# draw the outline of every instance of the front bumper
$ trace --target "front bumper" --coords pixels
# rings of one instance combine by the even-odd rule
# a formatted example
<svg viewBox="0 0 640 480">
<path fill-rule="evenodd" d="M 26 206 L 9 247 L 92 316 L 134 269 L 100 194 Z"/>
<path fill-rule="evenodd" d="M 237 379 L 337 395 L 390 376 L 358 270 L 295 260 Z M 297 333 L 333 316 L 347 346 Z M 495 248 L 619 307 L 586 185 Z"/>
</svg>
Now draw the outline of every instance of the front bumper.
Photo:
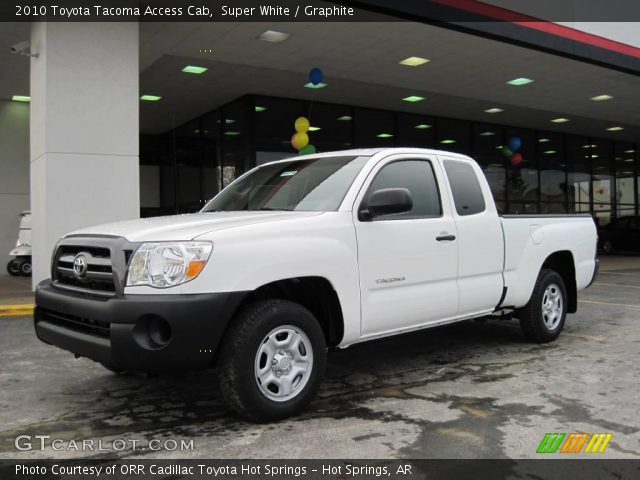
<svg viewBox="0 0 640 480">
<path fill-rule="evenodd" d="M 39 284 L 36 290 L 36 305 L 34 316 L 36 334 L 40 340 L 84 357 L 118 368 L 130 371 L 153 372 L 194 370 L 208 367 L 213 363 L 218 346 L 235 311 L 245 296 L 247 292 L 173 295 L 121 295 L 106 299 L 62 290 L 53 286 L 49 279 Z"/>
</svg>

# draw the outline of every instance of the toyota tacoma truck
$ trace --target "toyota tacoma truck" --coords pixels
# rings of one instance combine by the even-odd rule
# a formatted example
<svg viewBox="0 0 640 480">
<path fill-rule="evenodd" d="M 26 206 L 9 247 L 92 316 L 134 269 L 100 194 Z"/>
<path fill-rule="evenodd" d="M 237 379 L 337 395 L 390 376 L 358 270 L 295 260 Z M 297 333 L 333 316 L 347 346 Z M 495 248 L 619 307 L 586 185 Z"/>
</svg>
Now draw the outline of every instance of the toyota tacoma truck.
<svg viewBox="0 0 640 480">
<path fill-rule="evenodd" d="M 157 372 L 215 367 L 224 399 L 240 414 L 260 422 L 297 414 L 312 400 L 322 380 L 329 349 L 450 323 L 499 315 L 518 318 L 525 337 L 534 342 L 551 342 L 560 335 L 567 313 L 577 312 L 577 292 L 589 286 L 597 272 L 595 224 L 589 215 L 499 215 L 481 168 L 468 156 L 433 150 L 400 148 L 356 150 L 301 156 L 261 165 L 241 176 L 211 200 L 199 213 L 128 221 L 81 229 L 60 238 L 52 255 L 51 278 L 40 282 L 36 290 L 35 329 L 40 340 L 96 361 L 114 371 Z"/>
</svg>

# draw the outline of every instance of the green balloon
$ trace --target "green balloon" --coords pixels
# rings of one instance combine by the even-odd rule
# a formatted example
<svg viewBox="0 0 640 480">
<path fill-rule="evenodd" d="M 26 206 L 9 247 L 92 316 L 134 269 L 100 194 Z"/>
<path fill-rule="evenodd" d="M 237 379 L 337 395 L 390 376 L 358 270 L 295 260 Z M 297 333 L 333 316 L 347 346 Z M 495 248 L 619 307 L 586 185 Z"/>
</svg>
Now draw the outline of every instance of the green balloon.
<svg viewBox="0 0 640 480">
<path fill-rule="evenodd" d="M 316 149 L 313 145 L 309 144 L 306 145 L 306 146 L 299 150 L 298 154 L 301 155 L 307 155 L 311 154 L 316 153 Z"/>
<path fill-rule="evenodd" d="M 502 152 L 505 157 L 510 157 L 513 153 L 513 151 L 506 146 L 505 145 L 502 149 Z"/>
</svg>

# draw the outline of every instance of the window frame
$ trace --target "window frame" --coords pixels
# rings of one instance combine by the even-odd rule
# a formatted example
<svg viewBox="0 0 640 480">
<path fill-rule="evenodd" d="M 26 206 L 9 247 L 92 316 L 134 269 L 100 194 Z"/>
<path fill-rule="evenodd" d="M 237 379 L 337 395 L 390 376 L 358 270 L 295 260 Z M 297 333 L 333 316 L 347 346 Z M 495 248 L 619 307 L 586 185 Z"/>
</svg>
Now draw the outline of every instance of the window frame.
<svg viewBox="0 0 640 480">
<path fill-rule="evenodd" d="M 383 160 L 379 164 L 374 166 L 363 186 L 364 192 L 355 211 L 356 217 L 360 223 L 369 223 L 379 221 L 419 220 L 430 219 L 438 219 L 444 217 L 444 207 L 440 183 L 433 163 L 438 161 L 434 158 L 411 156 L 409 157 L 393 158 L 388 161 Z M 361 220 L 358 214 L 362 209 L 371 192 L 370 190 L 372 185 L 383 170 L 390 165 L 397 163 L 407 161 L 418 161 L 427 163 L 431 171 L 436 188 L 440 214 L 438 215 L 406 215 L 408 212 L 397 214 L 384 215 L 376 217 L 370 220 Z"/>
</svg>

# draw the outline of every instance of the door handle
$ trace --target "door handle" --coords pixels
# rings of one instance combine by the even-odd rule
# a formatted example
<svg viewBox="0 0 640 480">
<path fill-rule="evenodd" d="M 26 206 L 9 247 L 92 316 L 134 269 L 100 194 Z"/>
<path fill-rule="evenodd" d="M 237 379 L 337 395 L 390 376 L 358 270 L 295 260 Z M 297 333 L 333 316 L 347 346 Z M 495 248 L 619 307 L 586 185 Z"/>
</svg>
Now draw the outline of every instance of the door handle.
<svg viewBox="0 0 640 480">
<path fill-rule="evenodd" d="M 437 236 L 436 239 L 438 241 L 453 241 L 457 238 L 456 237 L 455 235 L 439 235 L 441 236 Z"/>
</svg>

